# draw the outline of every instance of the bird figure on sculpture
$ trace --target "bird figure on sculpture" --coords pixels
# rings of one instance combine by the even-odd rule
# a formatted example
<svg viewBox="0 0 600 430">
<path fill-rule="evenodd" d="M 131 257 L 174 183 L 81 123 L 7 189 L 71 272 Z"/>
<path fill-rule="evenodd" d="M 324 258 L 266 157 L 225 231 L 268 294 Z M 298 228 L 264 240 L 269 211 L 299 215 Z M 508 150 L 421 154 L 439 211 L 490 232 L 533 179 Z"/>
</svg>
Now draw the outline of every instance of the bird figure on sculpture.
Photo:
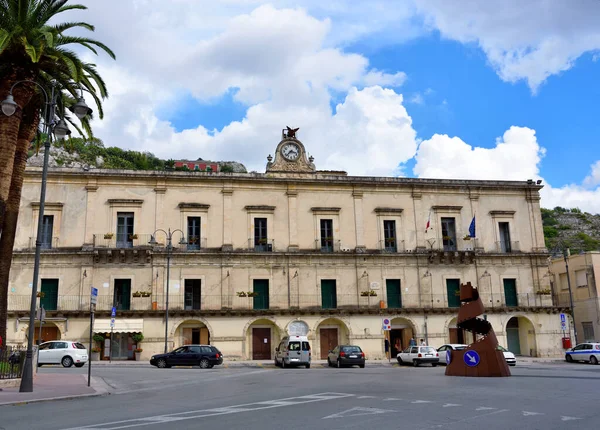
<svg viewBox="0 0 600 430">
<path fill-rule="evenodd" d="M 296 132 L 300 129 L 298 128 L 293 129 L 288 126 L 286 126 L 287 130 L 287 137 L 290 138 L 296 138 Z"/>
</svg>

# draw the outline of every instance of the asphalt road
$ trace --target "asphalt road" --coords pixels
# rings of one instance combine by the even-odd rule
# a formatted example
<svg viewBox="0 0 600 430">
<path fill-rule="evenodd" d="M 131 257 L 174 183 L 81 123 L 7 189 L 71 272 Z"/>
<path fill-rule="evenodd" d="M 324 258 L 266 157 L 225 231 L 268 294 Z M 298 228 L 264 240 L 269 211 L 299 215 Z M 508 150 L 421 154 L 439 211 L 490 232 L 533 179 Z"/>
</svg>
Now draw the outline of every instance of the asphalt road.
<svg viewBox="0 0 600 430">
<path fill-rule="evenodd" d="M 95 370 L 95 375 L 103 378 L 111 387 L 112 395 L 102 397 L 14 406 L 0 407 L 0 429 L 61 429 L 82 428 L 103 430 L 129 428 L 150 429 L 171 428 L 184 429 L 211 428 L 236 429 L 367 429 L 384 428 L 437 429 L 492 429 L 524 428 L 557 429 L 580 428 L 599 421 L 600 410 L 597 406 L 600 389 L 600 365 L 523 365 L 511 369 L 514 375 L 509 378 L 460 378 L 444 376 L 444 367 L 395 368 L 381 367 L 342 369 L 325 368 L 297 369 L 216 368 L 208 370 L 192 369 L 169 369 L 109 367 Z M 66 369 L 54 368 L 43 372 L 82 372 L 86 369 Z"/>
</svg>

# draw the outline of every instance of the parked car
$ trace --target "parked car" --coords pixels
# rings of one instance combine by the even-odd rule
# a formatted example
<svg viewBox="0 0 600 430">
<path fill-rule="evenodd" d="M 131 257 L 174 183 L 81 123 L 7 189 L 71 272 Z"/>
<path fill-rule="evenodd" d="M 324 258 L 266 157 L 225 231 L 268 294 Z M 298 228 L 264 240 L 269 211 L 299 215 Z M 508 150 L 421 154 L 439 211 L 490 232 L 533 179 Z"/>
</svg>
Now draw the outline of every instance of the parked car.
<svg viewBox="0 0 600 430">
<path fill-rule="evenodd" d="M 365 368 L 365 354 L 359 346 L 351 345 L 339 345 L 329 352 L 327 362 L 329 366 L 335 366 L 339 368 L 345 366 L 352 366 L 357 365 L 361 368 Z"/>
<path fill-rule="evenodd" d="M 582 361 L 589 362 L 592 364 L 597 365 L 600 360 L 600 342 L 588 342 L 584 343 L 581 343 L 570 349 L 566 351 L 565 358 L 567 362 Z"/>
<path fill-rule="evenodd" d="M 88 360 L 88 352 L 85 346 L 81 343 L 61 340 L 62 341 L 51 341 L 39 344 L 38 367 L 47 364 L 62 364 L 62 366 L 67 368 L 72 366 L 83 367 Z"/>
<path fill-rule="evenodd" d="M 188 345 L 177 348 L 173 351 L 166 354 L 158 354 L 151 357 L 150 364 L 159 368 L 169 368 L 173 366 L 198 366 L 203 369 L 212 368 L 216 365 L 221 365 L 223 362 L 223 355 L 216 347 L 209 345 Z"/>
<path fill-rule="evenodd" d="M 469 346 L 465 344 L 445 344 L 438 348 L 437 352 L 440 358 L 439 364 L 447 365 L 447 351 L 450 350 L 463 350 L 465 349 Z"/>
<path fill-rule="evenodd" d="M 516 358 L 514 354 L 507 349 L 502 346 L 498 345 L 497 349 L 503 352 L 504 357 L 506 361 L 509 366 L 516 366 Z"/>
<path fill-rule="evenodd" d="M 439 362 L 439 355 L 435 348 L 430 346 L 410 346 L 403 351 L 397 354 L 397 360 L 400 365 L 407 364 L 411 364 L 415 367 L 424 363 L 430 363 L 435 368 Z"/>
<path fill-rule="evenodd" d="M 286 336 L 281 341 L 275 350 L 275 357 L 274 361 L 276 366 L 280 366 L 283 368 L 291 366 L 305 366 L 306 368 L 310 368 L 311 362 L 311 351 L 310 344 L 306 336 Z"/>
</svg>

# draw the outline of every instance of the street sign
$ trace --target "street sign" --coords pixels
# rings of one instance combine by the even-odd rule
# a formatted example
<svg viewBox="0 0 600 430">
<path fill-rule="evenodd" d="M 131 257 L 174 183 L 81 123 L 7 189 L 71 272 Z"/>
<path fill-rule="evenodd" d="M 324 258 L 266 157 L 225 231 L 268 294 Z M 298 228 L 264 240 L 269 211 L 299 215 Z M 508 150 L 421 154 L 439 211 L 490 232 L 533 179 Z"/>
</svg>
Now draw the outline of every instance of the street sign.
<svg viewBox="0 0 600 430">
<path fill-rule="evenodd" d="M 114 329 L 115 322 L 115 318 L 111 318 L 110 325 L 111 330 L 113 327 Z"/>
<path fill-rule="evenodd" d="M 561 321 L 561 330 L 564 331 L 562 332 L 567 331 L 567 326 L 565 321 Z"/>
<path fill-rule="evenodd" d="M 561 313 L 560 316 L 561 323 L 565 323 L 566 321 L 566 315 L 563 313 Z"/>
<path fill-rule="evenodd" d="M 391 330 L 391 322 L 389 318 L 384 318 L 382 322 L 382 328 L 384 331 L 388 331 Z"/>
<path fill-rule="evenodd" d="M 447 350 L 446 353 L 446 363 L 448 366 L 451 362 L 451 356 L 452 358 L 451 350 Z"/>
<path fill-rule="evenodd" d="M 466 365 L 470 367 L 476 367 L 480 362 L 480 358 L 479 354 L 475 351 L 468 351 L 464 354 L 463 358 Z"/>
<path fill-rule="evenodd" d="M 97 288 L 91 287 L 91 304 L 95 305 L 97 304 L 98 290 Z"/>
<path fill-rule="evenodd" d="M 114 320 L 114 317 L 116 317 L 116 307 L 112 307 L 111 316 Z"/>
</svg>

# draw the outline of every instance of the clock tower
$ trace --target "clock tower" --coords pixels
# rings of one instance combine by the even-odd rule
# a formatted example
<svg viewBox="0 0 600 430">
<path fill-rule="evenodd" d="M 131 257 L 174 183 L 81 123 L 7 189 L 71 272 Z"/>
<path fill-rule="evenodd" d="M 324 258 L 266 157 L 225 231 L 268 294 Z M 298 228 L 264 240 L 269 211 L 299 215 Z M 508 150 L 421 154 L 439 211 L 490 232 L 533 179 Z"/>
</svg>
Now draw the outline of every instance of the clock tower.
<svg viewBox="0 0 600 430">
<path fill-rule="evenodd" d="M 313 157 L 307 158 L 305 147 L 296 137 L 296 133 L 299 129 L 293 129 L 287 126 L 282 132 L 282 138 L 275 151 L 275 155 L 274 159 L 270 154 L 267 158 L 268 162 L 266 168 L 266 173 L 279 173 L 283 172 L 298 173 L 314 173 L 316 169 L 313 161 Z"/>
</svg>

